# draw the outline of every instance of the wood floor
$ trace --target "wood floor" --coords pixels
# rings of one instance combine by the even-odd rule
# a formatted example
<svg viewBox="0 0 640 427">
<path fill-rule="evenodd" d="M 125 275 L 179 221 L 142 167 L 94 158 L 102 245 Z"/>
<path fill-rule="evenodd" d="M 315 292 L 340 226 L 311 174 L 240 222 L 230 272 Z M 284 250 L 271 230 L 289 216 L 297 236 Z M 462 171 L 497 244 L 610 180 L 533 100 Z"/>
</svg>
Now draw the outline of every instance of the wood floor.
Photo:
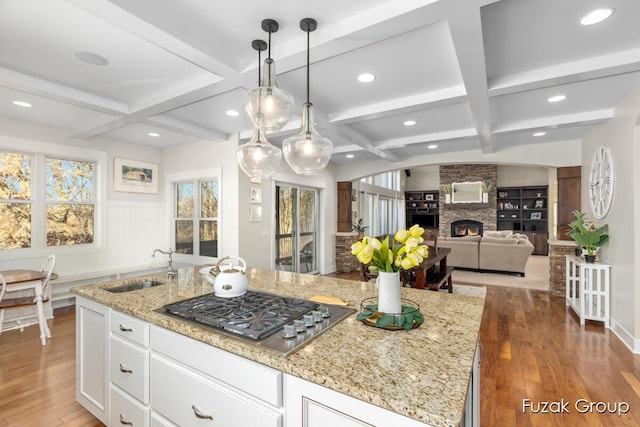
<svg viewBox="0 0 640 427">
<path fill-rule="evenodd" d="M 544 292 L 488 286 L 480 337 L 485 350 L 481 367 L 481 426 L 640 426 L 640 355 L 635 355 L 598 322 L 589 323 L 582 329 L 574 315 L 566 310 L 563 299 L 550 297 Z M 0 426 L 99 426 L 103 425 L 75 402 L 75 311 L 71 308 L 56 311 L 51 325 L 53 337 L 45 347 L 40 346 L 38 327 L 27 328 L 24 332 L 11 331 L 0 334 Z M 565 407 L 570 413 L 532 413 L 542 406 L 541 402 L 568 402 Z M 628 412 L 620 415 L 614 413 L 625 405 L 629 406 Z M 357 279 L 357 274 L 340 274 L 340 278 Z M 551 404 L 548 410 L 562 409 L 561 404 Z M 530 406 L 523 411 L 523 399 L 529 399 Z"/>
</svg>

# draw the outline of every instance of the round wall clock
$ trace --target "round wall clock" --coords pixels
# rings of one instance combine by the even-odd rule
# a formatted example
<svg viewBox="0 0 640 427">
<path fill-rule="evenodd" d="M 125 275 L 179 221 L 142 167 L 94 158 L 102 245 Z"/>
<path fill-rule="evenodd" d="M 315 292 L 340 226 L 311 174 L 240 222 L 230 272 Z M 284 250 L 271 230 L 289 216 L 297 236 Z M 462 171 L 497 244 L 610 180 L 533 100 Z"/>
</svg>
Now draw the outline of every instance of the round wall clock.
<svg viewBox="0 0 640 427">
<path fill-rule="evenodd" d="M 596 219 L 600 219 L 606 216 L 610 208 L 612 200 L 614 180 L 614 174 L 612 158 L 610 151 L 607 147 L 599 146 L 596 150 L 593 157 L 591 165 L 589 181 L 589 191 L 590 203 L 593 214 Z"/>
</svg>

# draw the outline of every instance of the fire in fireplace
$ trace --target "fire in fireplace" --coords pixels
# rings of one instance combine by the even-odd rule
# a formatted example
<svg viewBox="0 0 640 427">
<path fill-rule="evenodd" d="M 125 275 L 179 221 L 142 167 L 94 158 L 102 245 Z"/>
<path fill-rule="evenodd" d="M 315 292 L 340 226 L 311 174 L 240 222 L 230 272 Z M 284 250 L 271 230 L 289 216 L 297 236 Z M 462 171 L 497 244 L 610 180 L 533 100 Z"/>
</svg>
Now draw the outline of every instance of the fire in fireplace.
<svg viewBox="0 0 640 427">
<path fill-rule="evenodd" d="M 460 237 L 470 235 L 483 235 L 483 223 L 478 221 L 472 220 L 460 220 L 451 222 L 451 237 Z"/>
</svg>

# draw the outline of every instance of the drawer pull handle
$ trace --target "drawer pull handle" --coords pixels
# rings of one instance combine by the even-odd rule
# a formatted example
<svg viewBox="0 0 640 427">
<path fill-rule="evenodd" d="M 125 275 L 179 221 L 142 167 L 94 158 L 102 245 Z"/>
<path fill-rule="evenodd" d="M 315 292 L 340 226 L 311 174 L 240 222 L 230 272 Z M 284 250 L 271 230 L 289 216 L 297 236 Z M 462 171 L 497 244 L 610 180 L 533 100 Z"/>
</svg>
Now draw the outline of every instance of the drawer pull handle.
<svg viewBox="0 0 640 427">
<path fill-rule="evenodd" d="M 195 405 L 192 405 L 192 408 L 196 417 L 202 419 L 206 419 L 213 420 L 213 416 L 209 414 L 205 414 L 200 411 Z"/>
<path fill-rule="evenodd" d="M 121 413 L 120 415 L 120 423 L 124 425 L 133 425 L 133 423 L 132 421 L 128 421 Z"/>
<path fill-rule="evenodd" d="M 121 363 L 120 362 L 119 367 L 120 371 L 124 373 L 133 373 L 133 371 L 131 369 L 127 368 Z"/>
<path fill-rule="evenodd" d="M 133 330 L 132 328 L 126 327 L 121 324 L 119 324 L 119 327 L 120 331 L 125 332 L 132 332 Z"/>
</svg>

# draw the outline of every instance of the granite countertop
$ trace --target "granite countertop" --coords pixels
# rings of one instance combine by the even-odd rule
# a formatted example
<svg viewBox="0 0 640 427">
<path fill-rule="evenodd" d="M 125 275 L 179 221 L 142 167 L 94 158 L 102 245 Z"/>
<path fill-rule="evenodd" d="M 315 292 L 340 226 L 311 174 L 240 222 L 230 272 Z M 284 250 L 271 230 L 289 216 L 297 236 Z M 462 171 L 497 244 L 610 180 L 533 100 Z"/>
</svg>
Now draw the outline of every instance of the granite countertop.
<svg viewBox="0 0 640 427">
<path fill-rule="evenodd" d="M 198 267 L 184 267 L 176 278 L 168 279 L 162 273 L 144 276 L 165 281 L 165 285 L 124 293 L 110 293 L 103 289 L 133 281 L 129 279 L 72 288 L 73 293 L 144 320 L 281 371 L 434 426 L 459 426 L 463 412 L 484 304 L 484 299 L 408 288 L 402 288 L 402 297 L 417 302 L 426 322 L 418 328 L 408 331 L 388 331 L 364 325 L 352 315 L 323 333 L 304 347 L 285 358 L 271 351 L 258 348 L 249 343 L 153 312 L 166 304 L 213 291 L 212 285 L 202 278 Z M 336 296 L 353 303 L 352 307 L 358 308 L 363 299 L 376 296 L 375 284 L 310 275 L 251 268 L 247 270 L 250 289 L 303 298 L 319 295 Z"/>
</svg>

